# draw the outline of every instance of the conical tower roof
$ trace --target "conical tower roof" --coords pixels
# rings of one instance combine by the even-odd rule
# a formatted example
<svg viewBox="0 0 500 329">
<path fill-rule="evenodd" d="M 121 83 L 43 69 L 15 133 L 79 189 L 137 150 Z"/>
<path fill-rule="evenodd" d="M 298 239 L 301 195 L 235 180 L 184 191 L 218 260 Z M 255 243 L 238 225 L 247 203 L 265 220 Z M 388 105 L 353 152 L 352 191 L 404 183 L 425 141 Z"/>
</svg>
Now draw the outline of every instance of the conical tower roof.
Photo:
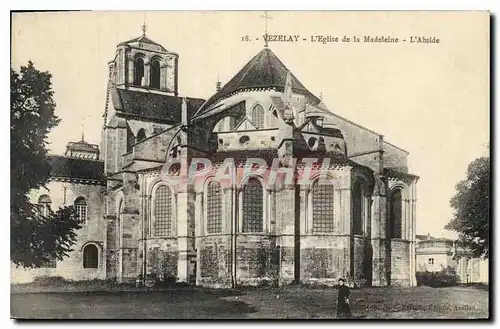
<svg viewBox="0 0 500 329">
<path fill-rule="evenodd" d="M 264 48 L 255 56 L 227 83 L 215 94 L 206 101 L 196 115 L 202 115 L 211 105 L 219 100 L 230 96 L 239 91 L 266 88 L 274 88 L 279 91 L 283 91 L 285 84 L 288 69 L 274 53 L 268 48 Z M 303 84 L 292 74 L 292 88 L 293 92 L 305 95 L 313 104 L 318 104 L 320 100 L 305 88 Z"/>
</svg>

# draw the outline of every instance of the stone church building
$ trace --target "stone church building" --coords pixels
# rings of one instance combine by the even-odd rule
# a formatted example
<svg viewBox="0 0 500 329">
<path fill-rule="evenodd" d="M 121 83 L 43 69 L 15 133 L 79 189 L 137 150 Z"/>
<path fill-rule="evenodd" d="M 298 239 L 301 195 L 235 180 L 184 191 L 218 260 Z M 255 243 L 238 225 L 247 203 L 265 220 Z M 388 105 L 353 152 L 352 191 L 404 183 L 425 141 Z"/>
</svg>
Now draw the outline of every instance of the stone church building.
<svg viewBox="0 0 500 329">
<path fill-rule="evenodd" d="M 179 56 L 144 35 L 118 44 L 114 58 L 109 63 L 109 76 L 103 119 L 102 140 L 99 146 L 82 141 L 69 143 L 64 156 L 52 156 L 52 177 L 47 190 L 33 191 L 32 198 L 45 211 L 64 205 L 74 205 L 83 226 L 78 233 L 78 241 L 67 259 L 48 263 L 42 268 L 27 271 L 12 269 L 13 282 L 44 275 L 59 275 L 69 279 L 115 279 L 120 282 L 153 279 L 174 280 L 215 287 L 271 283 L 288 284 L 293 282 L 333 284 L 343 277 L 353 286 L 416 285 L 415 272 L 416 185 L 418 177 L 409 173 L 407 163 L 408 152 L 386 141 L 382 135 L 339 116 L 328 109 L 321 99 L 310 92 L 267 46 L 262 49 L 224 85 L 218 83 L 214 94 L 206 100 L 178 95 Z M 195 180 L 188 174 L 194 168 Z"/>
</svg>

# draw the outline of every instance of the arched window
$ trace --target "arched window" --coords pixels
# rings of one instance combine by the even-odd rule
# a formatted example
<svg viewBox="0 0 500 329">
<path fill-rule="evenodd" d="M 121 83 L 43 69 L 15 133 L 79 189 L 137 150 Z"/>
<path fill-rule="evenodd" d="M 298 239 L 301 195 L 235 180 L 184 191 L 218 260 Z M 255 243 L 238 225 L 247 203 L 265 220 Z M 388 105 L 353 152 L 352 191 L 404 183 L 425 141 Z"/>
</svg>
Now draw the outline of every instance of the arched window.
<svg viewBox="0 0 500 329">
<path fill-rule="evenodd" d="M 313 183 L 312 190 L 312 201 L 313 219 L 312 217 L 313 225 L 313 233 L 329 233 L 333 232 L 334 228 L 334 187 L 330 184 L 323 182 L 320 183 L 318 180 Z"/>
<path fill-rule="evenodd" d="M 93 244 L 89 244 L 84 247 L 83 252 L 83 267 L 86 268 L 98 268 L 98 248 Z"/>
<path fill-rule="evenodd" d="M 134 79 L 133 84 L 136 86 L 142 86 L 142 80 L 144 76 L 144 61 L 143 59 L 139 57 L 140 58 L 136 58 L 134 64 Z"/>
<path fill-rule="evenodd" d="M 263 188 L 261 183 L 258 179 L 254 178 L 250 178 L 247 183 L 244 187 L 242 192 L 243 194 L 243 232 L 263 232 Z"/>
<path fill-rule="evenodd" d="M 139 129 L 139 130 L 137 134 L 137 142 L 139 142 L 145 139 L 146 137 L 145 129 L 143 128 Z"/>
<path fill-rule="evenodd" d="M 170 188 L 165 185 L 160 185 L 156 190 L 154 197 L 154 211 L 153 234 L 155 236 L 167 236 L 171 235 L 172 209 L 172 194 Z"/>
<path fill-rule="evenodd" d="M 353 230 L 352 234 L 363 235 L 363 197 L 364 199 L 363 192 L 363 185 L 361 181 L 357 180 L 354 184 L 352 192 L 353 219 L 352 217 L 353 223 L 352 230 Z"/>
<path fill-rule="evenodd" d="M 74 205 L 77 218 L 78 221 L 83 224 L 86 224 L 87 220 L 87 204 L 85 198 L 81 197 L 79 197 L 75 200 Z"/>
<path fill-rule="evenodd" d="M 402 238 L 402 196 L 401 189 L 396 189 L 391 193 L 390 206 L 390 232 L 391 238 Z"/>
<path fill-rule="evenodd" d="M 261 105 L 257 105 L 253 108 L 252 113 L 252 123 L 253 123 L 255 127 L 259 129 L 264 128 L 264 109 Z"/>
<path fill-rule="evenodd" d="M 160 79 L 161 75 L 160 70 L 160 61 L 157 59 L 153 59 L 151 63 L 150 70 L 150 87 L 153 88 L 160 89 Z"/>
<path fill-rule="evenodd" d="M 38 204 L 39 210 L 41 215 L 45 217 L 49 215 L 50 211 L 51 201 L 50 197 L 48 195 L 44 194 L 45 195 L 41 195 L 38 200 Z"/>
<path fill-rule="evenodd" d="M 208 183 L 207 192 L 207 232 L 210 234 L 221 233 L 222 229 L 222 197 L 220 185 L 217 181 L 212 181 Z"/>
</svg>

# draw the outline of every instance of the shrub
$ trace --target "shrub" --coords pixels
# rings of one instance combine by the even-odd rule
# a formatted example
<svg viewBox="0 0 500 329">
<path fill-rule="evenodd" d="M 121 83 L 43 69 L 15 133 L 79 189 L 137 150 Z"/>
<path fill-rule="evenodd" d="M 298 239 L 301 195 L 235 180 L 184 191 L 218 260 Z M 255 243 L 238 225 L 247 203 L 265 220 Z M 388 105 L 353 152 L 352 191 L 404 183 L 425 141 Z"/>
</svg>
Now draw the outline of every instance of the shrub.
<svg viewBox="0 0 500 329">
<path fill-rule="evenodd" d="M 455 270 L 451 267 L 447 267 L 438 272 L 421 271 L 416 273 L 417 283 L 420 287 L 420 285 L 432 287 L 456 286 L 459 280 Z"/>
<path fill-rule="evenodd" d="M 38 276 L 33 279 L 33 284 L 41 286 L 55 286 L 67 284 L 69 281 L 60 276 Z"/>
</svg>

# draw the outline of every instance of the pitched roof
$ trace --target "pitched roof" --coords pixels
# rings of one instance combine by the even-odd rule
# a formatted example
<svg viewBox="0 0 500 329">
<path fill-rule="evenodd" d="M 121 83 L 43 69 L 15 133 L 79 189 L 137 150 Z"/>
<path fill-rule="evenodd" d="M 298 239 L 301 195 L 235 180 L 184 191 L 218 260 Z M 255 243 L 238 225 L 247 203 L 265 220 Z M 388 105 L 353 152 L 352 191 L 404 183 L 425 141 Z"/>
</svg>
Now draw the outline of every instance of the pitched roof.
<svg viewBox="0 0 500 329">
<path fill-rule="evenodd" d="M 77 142 L 69 142 L 66 148 L 77 151 L 98 152 L 98 146 L 94 144 L 91 144 L 82 139 L 83 140 L 81 140 Z"/>
<path fill-rule="evenodd" d="M 181 117 L 182 97 L 160 94 L 149 92 L 118 88 L 111 86 L 115 91 L 113 101 L 114 108 L 126 114 L 140 117 L 153 119 L 172 124 L 181 122 Z M 192 117 L 193 115 L 204 102 L 204 99 L 190 98 L 188 96 L 187 101 L 188 119 Z"/>
<path fill-rule="evenodd" d="M 132 43 L 142 43 L 149 44 L 153 45 L 158 46 L 162 49 L 160 50 L 167 52 L 167 51 L 163 46 L 156 42 L 143 35 L 142 36 L 126 41 L 120 43 L 117 45 L 126 45 Z"/>
<path fill-rule="evenodd" d="M 50 176 L 54 178 L 59 178 L 82 179 L 104 182 L 104 162 L 100 161 L 79 158 L 75 158 L 55 155 L 50 156 L 51 167 Z"/>
<path fill-rule="evenodd" d="M 234 93 L 244 90 L 266 88 L 274 88 L 279 91 L 283 91 L 284 89 L 288 69 L 269 48 L 264 48 L 255 56 L 227 83 L 202 106 L 196 116 L 200 115 L 214 103 L 219 100 L 228 97 Z M 297 93 L 306 95 L 312 102 L 316 104 L 321 100 L 307 90 L 301 82 L 292 74 L 292 90 Z"/>
</svg>

